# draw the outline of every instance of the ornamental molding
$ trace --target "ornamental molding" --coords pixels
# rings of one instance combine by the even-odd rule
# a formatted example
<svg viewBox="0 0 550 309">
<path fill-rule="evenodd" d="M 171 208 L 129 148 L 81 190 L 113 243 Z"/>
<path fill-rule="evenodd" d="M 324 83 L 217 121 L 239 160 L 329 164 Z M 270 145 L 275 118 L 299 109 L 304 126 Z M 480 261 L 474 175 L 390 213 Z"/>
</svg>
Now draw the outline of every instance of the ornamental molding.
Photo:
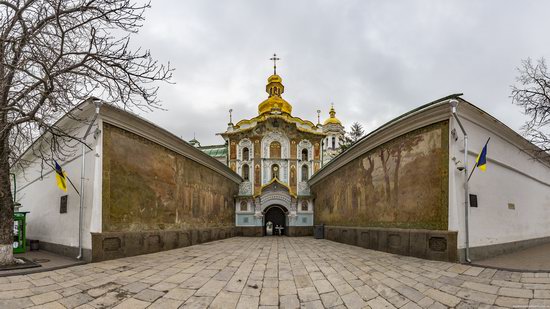
<svg viewBox="0 0 550 309">
<path fill-rule="evenodd" d="M 313 157 L 313 147 L 312 143 L 308 140 L 305 140 L 305 139 L 299 142 L 297 146 L 297 152 L 296 157 L 300 160 L 302 159 L 301 154 L 303 149 L 306 149 L 308 152 L 308 156 L 307 161 L 310 161 Z"/>
<path fill-rule="evenodd" d="M 283 191 L 281 192 L 269 192 L 262 195 L 260 199 L 261 199 L 261 208 L 260 208 L 262 212 L 268 207 L 274 205 L 279 205 L 284 207 L 288 210 L 292 209 L 291 208 L 291 198 L 289 194 Z"/>
<path fill-rule="evenodd" d="M 250 139 L 246 138 L 245 138 L 241 140 L 237 146 L 237 158 L 239 161 L 243 161 L 242 152 L 242 151 L 245 147 L 249 149 L 249 160 L 244 161 L 247 162 L 251 162 L 253 158 L 254 150 L 254 145 Z"/>
<path fill-rule="evenodd" d="M 288 182 L 289 169 L 289 161 L 282 159 L 266 159 L 268 160 L 263 160 L 262 165 L 262 185 L 268 184 L 271 180 L 271 169 L 274 164 L 277 164 L 279 167 L 279 171 L 280 181 L 286 184 L 290 183 Z"/>
<path fill-rule="evenodd" d="M 239 195 L 252 195 L 253 193 L 253 186 L 251 181 L 243 181 L 239 186 Z"/>
<path fill-rule="evenodd" d="M 265 135 L 262 140 L 262 158 L 270 159 L 269 148 L 271 143 L 275 141 L 279 142 L 281 145 L 281 157 L 286 159 L 290 157 L 289 152 L 289 147 L 290 143 L 288 137 L 282 133 L 278 131 L 272 131 Z"/>
<path fill-rule="evenodd" d="M 308 184 L 306 180 L 306 182 L 300 181 L 298 184 L 297 189 L 298 187 L 298 195 L 309 195 L 311 194 L 309 185 Z"/>
</svg>

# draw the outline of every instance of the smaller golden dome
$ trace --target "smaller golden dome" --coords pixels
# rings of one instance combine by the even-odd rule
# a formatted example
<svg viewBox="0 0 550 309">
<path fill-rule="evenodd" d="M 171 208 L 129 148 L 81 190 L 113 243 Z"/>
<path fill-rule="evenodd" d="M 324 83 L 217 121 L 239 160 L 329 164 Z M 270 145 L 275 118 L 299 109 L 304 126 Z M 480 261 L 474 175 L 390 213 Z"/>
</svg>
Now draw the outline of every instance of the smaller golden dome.
<svg viewBox="0 0 550 309">
<path fill-rule="evenodd" d="M 258 109 L 259 114 L 269 113 L 274 110 L 284 113 L 291 114 L 292 106 L 285 100 L 281 96 L 284 91 L 284 87 L 282 83 L 282 79 L 279 75 L 273 74 L 268 78 L 268 82 L 266 86 L 266 91 L 269 95 L 268 99 L 259 104 Z"/>
<path fill-rule="evenodd" d="M 282 78 L 278 75 L 271 75 L 268 79 L 268 83 L 276 82 L 281 83 L 282 83 Z"/>
<path fill-rule="evenodd" d="M 337 118 L 335 116 L 336 113 L 333 105 L 332 105 L 329 113 L 330 115 L 330 117 L 326 120 L 324 121 L 323 125 L 332 124 L 342 125 L 340 120 Z"/>
</svg>

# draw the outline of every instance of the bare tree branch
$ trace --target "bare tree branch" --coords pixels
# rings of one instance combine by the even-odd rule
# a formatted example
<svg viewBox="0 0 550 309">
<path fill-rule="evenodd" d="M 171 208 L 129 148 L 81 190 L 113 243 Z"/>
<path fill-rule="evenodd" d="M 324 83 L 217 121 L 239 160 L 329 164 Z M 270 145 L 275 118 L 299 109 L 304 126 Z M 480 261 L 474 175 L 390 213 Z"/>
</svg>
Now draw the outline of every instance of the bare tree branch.
<svg viewBox="0 0 550 309">
<path fill-rule="evenodd" d="M 74 109 L 76 105 L 92 96 L 99 98 L 107 103 L 128 109 L 148 110 L 160 106 L 157 96 L 158 82 L 169 82 L 172 72 L 169 65 L 161 64 L 152 58 L 148 50 L 132 50 L 129 46 L 130 35 L 139 31 L 144 19 L 145 10 L 151 5 L 126 0 L 9 0 L 0 2 L 0 230 L 0 245 L 11 244 L 11 234 L 12 204 L 9 177 L 9 170 L 25 149 L 41 135 L 45 137 L 39 146 L 31 149 L 44 166 L 50 166 L 52 158 L 68 157 L 75 143 L 83 142 L 71 128 L 59 127 L 56 123 L 60 117 Z M 21 159 L 18 164 L 25 164 Z"/>
<path fill-rule="evenodd" d="M 522 66 L 518 68 L 519 75 L 517 78 L 517 85 L 512 86 L 512 91 L 511 95 L 513 103 L 523 108 L 524 113 L 530 117 L 523 127 L 524 134 L 531 142 L 540 147 L 541 151 L 546 154 L 550 152 L 550 76 L 544 57 L 534 62 L 530 59 L 522 60 Z"/>
</svg>

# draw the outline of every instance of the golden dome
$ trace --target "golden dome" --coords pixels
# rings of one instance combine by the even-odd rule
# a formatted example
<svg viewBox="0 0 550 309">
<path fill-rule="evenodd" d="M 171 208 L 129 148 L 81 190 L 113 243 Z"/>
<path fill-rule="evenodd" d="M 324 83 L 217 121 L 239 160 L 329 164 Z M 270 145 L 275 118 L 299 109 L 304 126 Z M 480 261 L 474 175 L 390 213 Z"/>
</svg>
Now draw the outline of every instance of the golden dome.
<svg viewBox="0 0 550 309">
<path fill-rule="evenodd" d="M 330 115 L 330 116 L 323 124 L 323 125 L 332 124 L 342 125 L 340 120 L 337 118 L 335 116 L 336 113 L 333 105 L 332 105 L 329 113 Z"/>
<path fill-rule="evenodd" d="M 282 78 L 278 75 L 274 75 L 276 74 L 272 75 L 268 78 L 268 84 L 274 82 L 282 83 Z"/>
<path fill-rule="evenodd" d="M 291 114 L 292 106 L 285 100 L 280 96 L 284 91 L 284 87 L 282 83 L 282 79 L 279 75 L 273 74 L 268 79 L 268 83 L 266 86 L 266 91 L 269 95 L 268 99 L 259 104 L 258 109 L 260 115 L 262 114 L 271 112 L 272 110 L 279 111 L 283 113 Z"/>
</svg>

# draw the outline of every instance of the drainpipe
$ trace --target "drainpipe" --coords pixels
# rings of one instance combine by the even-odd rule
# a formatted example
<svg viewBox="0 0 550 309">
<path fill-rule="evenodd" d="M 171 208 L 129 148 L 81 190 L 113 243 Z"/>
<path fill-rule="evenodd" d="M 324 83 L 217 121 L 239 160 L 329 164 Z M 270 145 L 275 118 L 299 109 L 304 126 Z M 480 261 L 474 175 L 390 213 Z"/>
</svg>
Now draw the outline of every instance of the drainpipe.
<svg viewBox="0 0 550 309">
<path fill-rule="evenodd" d="M 99 114 L 100 108 L 102 103 L 99 99 L 95 98 L 91 98 L 90 101 L 94 102 L 95 106 L 95 112 L 94 116 L 87 129 L 82 139 L 81 167 L 80 192 L 79 218 L 78 243 L 79 241 L 79 254 L 76 258 L 80 261 L 83 257 L 82 236 L 83 211 L 84 201 L 84 196 L 85 192 L 84 188 L 85 172 L 85 155 L 86 147 L 90 148 L 86 143 L 86 139 L 90 132 L 92 127 L 96 120 Z"/>
<path fill-rule="evenodd" d="M 451 106 L 452 113 L 458 124 L 464 136 L 464 167 L 458 167 L 458 169 L 464 172 L 464 196 L 465 200 L 464 204 L 465 210 L 465 260 L 469 263 L 471 263 L 469 251 L 470 247 L 469 242 L 469 198 L 468 175 L 468 136 L 458 116 L 456 109 L 459 103 L 457 99 L 453 99 L 448 102 Z"/>
</svg>

